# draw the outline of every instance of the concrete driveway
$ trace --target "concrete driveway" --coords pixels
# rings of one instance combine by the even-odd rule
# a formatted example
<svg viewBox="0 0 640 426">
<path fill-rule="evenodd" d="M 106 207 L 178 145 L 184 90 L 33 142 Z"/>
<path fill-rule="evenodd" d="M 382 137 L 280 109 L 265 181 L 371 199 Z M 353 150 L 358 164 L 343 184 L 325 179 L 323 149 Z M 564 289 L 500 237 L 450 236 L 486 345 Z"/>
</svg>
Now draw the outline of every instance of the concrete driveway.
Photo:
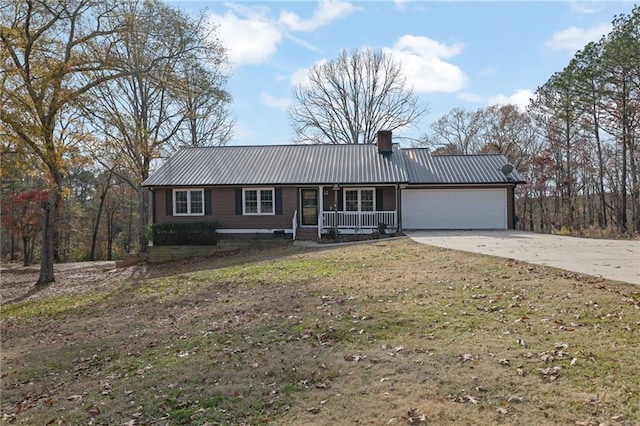
<svg viewBox="0 0 640 426">
<path fill-rule="evenodd" d="M 520 260 L 535 264 L 546 265 L 583 274 L 598 276 L 609 279 L 622 281 L 640 285 L 640 241 L 594 239 L 578 238 L 509 230 L 507 231 L 405 231 L 407 235 L 417 242 L 435 246 Z"/>
</svg>

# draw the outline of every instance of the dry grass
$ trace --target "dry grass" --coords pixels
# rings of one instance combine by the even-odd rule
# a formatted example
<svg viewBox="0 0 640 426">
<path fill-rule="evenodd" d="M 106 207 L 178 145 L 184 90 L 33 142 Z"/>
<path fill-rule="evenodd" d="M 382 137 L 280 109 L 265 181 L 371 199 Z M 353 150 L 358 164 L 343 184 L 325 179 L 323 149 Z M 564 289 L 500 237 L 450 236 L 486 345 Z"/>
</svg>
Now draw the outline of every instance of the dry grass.
<svg viewBox="0 0 640 426">
<path fill-rule="evenodd" d="M 2 412 L 4 421 L 20 424 L 411 424 L 638 424 L 640 400 L 640 287 L 514 261 L 423 246 L 404 239 L 309 251 L 286 246 L 196 262 L 173 264 L 89 286 L 60 282 L 40 294 L 2 306 Z"/>
</svg>

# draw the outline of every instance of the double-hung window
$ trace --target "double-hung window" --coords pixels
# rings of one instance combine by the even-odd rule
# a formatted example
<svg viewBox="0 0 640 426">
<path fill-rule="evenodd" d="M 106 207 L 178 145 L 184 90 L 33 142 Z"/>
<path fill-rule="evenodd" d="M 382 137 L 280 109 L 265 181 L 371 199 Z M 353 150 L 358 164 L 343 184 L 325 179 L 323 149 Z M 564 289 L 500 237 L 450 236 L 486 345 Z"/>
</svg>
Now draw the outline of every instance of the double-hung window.
<svg viewBox="0 0 640 426">
<path fill-rule="evenodd" d="M 344 189 L 344 207 L 345 211 L 375 211 L 375 202 L 374 189 Z"/>
<path fill-rule="evenodd" d="M 247 188 L 243 190 L 243 215 L 274 215 L 274 188 L 260 189 Z"/>
<path fill-rule="evenodd" d="M 187 215 L 200 216 L 204 215 L 204 189 L 195 189 L 183 190 L 173 189 L 173 207 L 174 215 L 178 216 L 182 215 L 189 216 Z"/>
</svg>

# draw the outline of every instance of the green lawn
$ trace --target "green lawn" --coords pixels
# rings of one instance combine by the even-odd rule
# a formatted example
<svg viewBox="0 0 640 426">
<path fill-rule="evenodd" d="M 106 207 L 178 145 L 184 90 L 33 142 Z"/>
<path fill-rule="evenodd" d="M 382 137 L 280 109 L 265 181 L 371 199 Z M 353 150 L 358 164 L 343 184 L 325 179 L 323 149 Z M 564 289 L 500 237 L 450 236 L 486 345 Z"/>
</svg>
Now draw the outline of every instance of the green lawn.
<svg viewBox="0 0 640 426">
<path fill-rule="evenodd" d="M 401 239 L 309 250 L 286 245 L 194 262 L 176 262 L 128 276 L 111 277 L 98 285 L 60 280 L 32 297 L 2 306 L 2 416 L 5 423 L 24 424 L 327 424 L 529 424 L 640 424 L 640 287 L 509 260 L 430 247 Z"/>
</svg>

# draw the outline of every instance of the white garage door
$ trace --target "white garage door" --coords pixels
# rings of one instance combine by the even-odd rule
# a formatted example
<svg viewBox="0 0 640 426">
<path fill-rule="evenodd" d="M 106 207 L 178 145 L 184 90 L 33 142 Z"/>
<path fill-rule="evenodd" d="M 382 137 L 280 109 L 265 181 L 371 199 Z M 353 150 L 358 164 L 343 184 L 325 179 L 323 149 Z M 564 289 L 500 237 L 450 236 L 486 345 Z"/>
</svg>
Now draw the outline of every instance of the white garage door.
<svg viewBox="0 0 640 426">
<path fill-rule="evenodd" d="M 507 198 L 506 189 L 449 189 L 445 190 L 437 189 L 407 189 L 402 191 L 402 229 L 507 229 Z"/>
</svg>

